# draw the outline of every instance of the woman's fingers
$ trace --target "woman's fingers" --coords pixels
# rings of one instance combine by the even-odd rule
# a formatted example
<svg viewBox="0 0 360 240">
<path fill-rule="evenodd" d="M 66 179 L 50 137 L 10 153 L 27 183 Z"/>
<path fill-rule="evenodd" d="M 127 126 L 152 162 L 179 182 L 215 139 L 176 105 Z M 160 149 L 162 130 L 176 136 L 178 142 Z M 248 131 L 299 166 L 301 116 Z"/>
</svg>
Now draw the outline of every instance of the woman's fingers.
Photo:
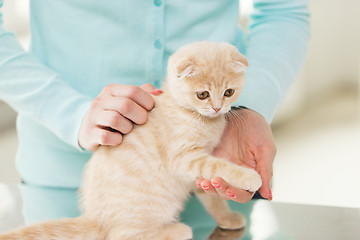
<svg viewBox="0 0 360 240">
<path fill-rule="evenodd" d="M 118 132 L 110 131 L 107 129 L 103 129 L 99 128 L 97 132 L 98 132 L 98 136 L 99 142 L 101 145 L 115 146 L 119 145 L 122 141 L 122 134 Z"/>
<path fill-rule="evenodd" d="M 161 94 L 161 90 L 156 89 L 152 84 L 145 84 L 140 87 L 131 85 L 115 84 L 109 84 L 101 92 L 93 101 L 87 112 L 83 118 L 80 129 L 78 138 L 79 146 L 88 150 L 94 150 L 100 145 L 107 145 L 114 146 L 120 144 L 122 140 L 122 134 L 128 134 L 133 128 L 133 123 L 142 124 L 147 121 L 148 111 L 153 108 L 155 103 L 151 94 L 156 95 Z"/>
<path fill-rule="evenodd" d="M 128 98 L 124 97 L 110 97 L 105 99 L 104 98 L 102 105 L 103 110 L 110 111 L 115 111 L 126 118 L 137 124 L 142 124 L 146 122 L 147 120 L 148 114 L 147 110 L 142 107 L 132 100 Z"/>
<path fill-rule="evenodd" d="M 200 184 L 202 189 L 209 194 L 216 196 L 218 196 L 216 189 L 213 187 L 210 181 L 211 180 L 203 179 Z"/>
<path fill-rule="evenodd" d="M 127 98 L 133 101 L 142 107 L 147 110 L 151 110 L 153 107 L 155 102 L 151 95 L 140 87 L 132 85 L 114 84 L 110 84 L 103 89 L 104 94 L 109 95 L 116 97 L 120 97 Z M 145 89 L 149 90 L 151 89 L 150 85 L 146 84 L 147 85 L 143 85 Z"/>
<path fill-rule="evenodd" d="M 88 139 L 87 146 L 86 144 L 86 149 L 90 151 L 94 151 L 101 145 L 117 146 L 118 145 L 122 142 L 122 138 L 123 138 L 121 133 L 112 131 L 105 128 L 99 127 L 93 129 L 93 130 L 90 135 L 89 133 Z"/>
<path fill-rule="evenodd" d="M 195 181 L 198 187 L 203 189 L 206 193 L 219 197 L 226 200 L 232 200 L 240 203 L 244 203 L 249 202 L 252 198 L 254 194 L 255 193 L 251 192 L 238 188 L 234 187 L 230 185 L 223 179 L 219 177 L 214 177 L 211 181 L 206 179 L 199 178 Z"/>
<path fill-rule="evenodd" d="M 104 111 L 102 114 L 96 122 L 97 125 L 104 128 L 109 127 L 112 129 L 117 131 L 123 134 L 127 134 L 130 133 L 133 128 L 133 123 L 123 116 L 118 112 L 114 111 Z"/>
<path fill-rule="evenodd" d="M 140 88 L 146 92 L 150 93 L 154 90 L 156 89 L 155 86 L 149 83 L 147 83 L 140 86 Z"/>
<path fill-rule="evenodd" d="M 227 200 L 231 198 L 227 195 L 227 189 L 228 189 L 230 185 L 223 179 L 220 177 L 214 177 L 211 181 L 212 186 L 216 189 L 217 192 L 220 197 Z"/>
<path fill-rule="evenodd" d="M 227 188 L 226 192 L 228 196 L 229 196 L 231 200 L 241 203 L 246 203 L 250 201 L 255 193 L 254 192 L 250 192 L 239 188 L 236 188 L 231 186 Z"/>
<path fill-rule="evenodd" d="M 255 158 L 257 163 L 256 167 L 256 171 L 260 174 L 262 181 L 262 185 L 259 190 L 259 192 L 263 198 L 265 198 L 269 200 L 272 200 L 271 182 L 273 175 L 273 163 L 276 153 L 276 147 L 274 143 L 272 139 L 271 138 L 272 141 L 269 141 L 259 149 L 255 155 Z"/>
</svg>

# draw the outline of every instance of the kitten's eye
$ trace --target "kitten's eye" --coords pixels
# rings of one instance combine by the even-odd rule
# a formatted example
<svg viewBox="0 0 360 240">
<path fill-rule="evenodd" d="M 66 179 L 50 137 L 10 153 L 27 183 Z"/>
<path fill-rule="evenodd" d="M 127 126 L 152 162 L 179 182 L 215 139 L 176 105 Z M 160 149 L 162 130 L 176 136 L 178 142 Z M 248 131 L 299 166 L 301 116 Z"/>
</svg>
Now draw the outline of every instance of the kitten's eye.
<svg viewBox="0 0 360 240">
<path fill-rule="evenodd" d="M 210 95 L 208 91 L 204 91 L 202 92 L 197 92 L 197 96 L 200 100 L 204 100 L 210 96 L 208 95 Z"/>
<path fill-rule="evenodd" d="M 224 94 L 225 97 L 231 97 L 235 92 L 235 90 L 233 89 L 227 89 Z"/>
</svg>

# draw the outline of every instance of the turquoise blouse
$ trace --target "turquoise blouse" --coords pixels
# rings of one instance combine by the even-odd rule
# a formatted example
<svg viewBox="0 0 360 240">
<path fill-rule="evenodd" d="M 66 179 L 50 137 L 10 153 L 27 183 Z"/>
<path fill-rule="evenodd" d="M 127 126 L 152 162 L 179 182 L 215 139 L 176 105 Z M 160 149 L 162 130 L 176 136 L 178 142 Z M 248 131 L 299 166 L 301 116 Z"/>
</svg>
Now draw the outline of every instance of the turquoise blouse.
<svg viewBox="0 0 360 240">
<path fill-rule="evenodd" d="M 247 56 L 250 66 L 247 71 L 247 81 L 242 94 L 237 103 L 259 112 L 270 122 L 276 109 L 279 105 L 300 67 L 306 52 L 309 35 L 309 13 L 307 9 L 307 0 L 254 0 L 254 9 L 248 29 L 241 29 L 238 24 L 239 14 L 239 2 L 235 0 L 111 0 L 104 1 L 92 0 L 31 0 L 31 46 L 29 52 L 25 52 L 20 46 L 14 35 L 2 28 L 2 17 L 0 13 L 0 97 L 18 112 L 17 126 L 20 144 L 17 155 L 17 167 L 23 179 L 29 184 L 70 188 L 77 188 L 81 180 L 82 168 L 92 154 L 81 150 L 78 145 L 78 134 L 81 121 L 93 98 L 99 94 L 103 87 L 111 83 L 118 83 L 140 85 L 144 83 L 151 83 L 158 87 L 164 78 L 168 57 L 177 49 L 186 43 L 205 40 L 231 43 Z M 1 8 L 5 0 L 0 0 Z"/>
</svg>

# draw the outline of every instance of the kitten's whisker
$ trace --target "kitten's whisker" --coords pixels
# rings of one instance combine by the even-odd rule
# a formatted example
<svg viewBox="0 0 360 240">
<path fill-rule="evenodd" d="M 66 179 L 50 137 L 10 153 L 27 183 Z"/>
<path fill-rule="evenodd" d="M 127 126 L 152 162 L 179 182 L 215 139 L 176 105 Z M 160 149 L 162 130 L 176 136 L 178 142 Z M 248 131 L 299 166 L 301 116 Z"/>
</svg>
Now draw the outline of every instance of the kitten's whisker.
<svg viewBox="0 0 360 240">
<path fill-rule="evenodd" d="M 247 128 L 247 124 L 245 120 L 244 116 L 243 116 L 239 113 L 236 111 L 228 111 L 229 115 L 227 116 L 229 120 L 227 121 L 231 123 L 229 124 L 233 124 L 233 122 L 240 128 L 241 128 L 243 124 L 245 126 L 245 130 Z"/>
<path fill-rule="evenodd" d="M 245 118 L 246 117 L 237 112 L 237 114 L 239 117 L 239 121 L 243 122 L 241 123 L 245 125 L 245 129 L 249 128 L 248 127 L 247 122 Z"/>
<path fill-rule="evenodd" d="M 240 128 L 242 123 L 241 119 L 242 120 L 241 116 L 236 112 L 234 110 L 232 113 L 232 118 L 234 119 L 232 119 L 236 125 Z"/>
<path fill-rule="evenodd" d="M 239 127 L 240 127 L 241 124 L 245 124 L 245 128 L 246 126 L 246 121 L 244 121 L 244 117 L 239 113 L 237 111 L 233 111 L 233 115 Z"/>
<path fill-rule="evenodd" d="M 197 120 L 203 122 L 204 122 L 204 119 L 202 115 L 195 111 L 193 113 L 192 111 L 192 116 Z"/>
<path fill-rule="evenodd" d="M 232 111 L 230 111 L 225 114 L 225 118 L 227 122 L 231 127 L 233 123 L 231 120 L 231 119 L 233 115 Z"/>
</svg>

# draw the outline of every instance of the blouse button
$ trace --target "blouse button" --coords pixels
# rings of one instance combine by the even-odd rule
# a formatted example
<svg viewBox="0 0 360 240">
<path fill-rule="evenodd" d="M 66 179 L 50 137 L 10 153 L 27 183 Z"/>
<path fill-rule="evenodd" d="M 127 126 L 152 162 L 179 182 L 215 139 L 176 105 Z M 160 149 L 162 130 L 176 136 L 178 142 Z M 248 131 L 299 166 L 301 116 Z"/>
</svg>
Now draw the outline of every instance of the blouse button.
<svg viewBox="0 0 360 240">
<path fill-rule="evenodd" d="M 162 0 L 154 0 L 154 5 L 158 7 L 162 5 Z"/>
<path fill-rule="evenodd" d="M 155 48 L 160 49 L 162 46 L 161 42 L 159 41 L 161 40 L 155 40 L 154 44 Z"/>
</svg>

